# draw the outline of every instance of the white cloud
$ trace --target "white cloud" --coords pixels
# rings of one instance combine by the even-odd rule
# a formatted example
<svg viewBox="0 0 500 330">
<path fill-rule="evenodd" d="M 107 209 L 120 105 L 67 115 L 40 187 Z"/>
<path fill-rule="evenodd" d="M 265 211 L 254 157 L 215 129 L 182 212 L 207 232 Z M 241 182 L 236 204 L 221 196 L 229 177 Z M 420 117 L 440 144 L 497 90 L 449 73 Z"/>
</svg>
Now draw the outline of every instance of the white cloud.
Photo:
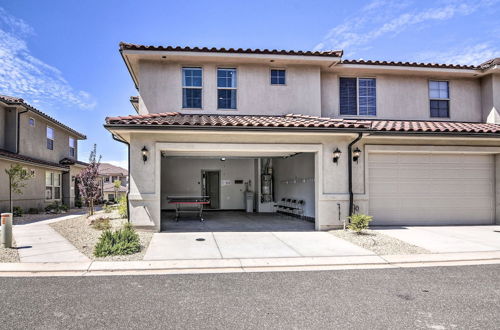
<svg viewBox="0 0 500 330">
<path fill-rule="evenodd" d="M 416 60 L 422 62 L 429 62 L 446 63 L 468 65 L 477 65 L 493 58 L 500 57 L 500 47 L 495 47 L 488 43 L 478 43 L 480 44 L 468 45 L 457 47 L 445 52 L 428 51 L 419 53 L 416 56 Z"/>
<path fill-rule="evenodd" d="M 30 51 L 27 44 L 26 39 L 35 33 L 32 27 L 22 20 L 11 15 L 0 7 L 0 93 L 24 98 L 35 105 L 43 103 L 58 104 L 64 103 L 76 106 L 83 109 L 90 109 L 95 107 L 95 102 L 90 94 L 84 91 L 75 90 L 65 79 L 61 71 L 33 56 Z"/>
<path fill-rule="evenodd" d="M 420 10 L 408 10 L 409 2 L 381 0 L 374 0 L 352 16 L 347 18 L 343 23 L 332 28 L 326 35 L 323 40 L 316 45 L 315 50 L 334 49 L 344 49 L 347 55 L 353 55 L 362 47 L 367 45 L 379 38 L 386 36 L 391 37 L 401 33 L 410 28 L 415 28 L 427 23 L 448 20 L 456 17 L 469 15 L 479 10 L 493 5 L 499 2 L 498 0 L 468 1 L 448 1 L 446 5 L 438 7 Z"/>
</svg>

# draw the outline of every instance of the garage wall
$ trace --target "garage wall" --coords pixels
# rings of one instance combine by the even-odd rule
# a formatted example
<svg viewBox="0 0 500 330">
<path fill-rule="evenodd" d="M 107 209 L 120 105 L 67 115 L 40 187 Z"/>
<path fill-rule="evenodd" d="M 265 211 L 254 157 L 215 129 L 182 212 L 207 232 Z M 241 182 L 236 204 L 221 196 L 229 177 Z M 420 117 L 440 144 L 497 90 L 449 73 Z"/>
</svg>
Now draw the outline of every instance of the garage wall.
<svg viewBox="0 0 500 330">
<path fill-rule="evenodd" d="M 314 169 L 314 154 L 310 153 L 304 153 L 286 159 L 280 158 L 273 158 L 273 171 L 275 183 L 275 198 L 277 202 L 284 198 L 288 198 L 304 200 L 305 204 L 304 215 L 311 217 L 315 217 L 315 194 Z"/>
<path fill-rule="evenodd" d="M 166 197 L 170 195 L 201 195 L 201 170 L 220 170 L 221 174 L 221 182 L 227 181 L 228 184 L 221 184 L 221 197 L 220 201 L 221 209 L 244 209 L 245 205 L 244 196 L 245 184 L 234 184 L 235 180 L 251 181 L 252 185 L 250 189 L 254 190 L 254 159 L 228 159 L 222 162 L 218 159 L 198 158 L 162 158 L 161 173 L 161 203 L 162 209 L 168 209 L 173 207 L 166 202 Z"/>
</svg>

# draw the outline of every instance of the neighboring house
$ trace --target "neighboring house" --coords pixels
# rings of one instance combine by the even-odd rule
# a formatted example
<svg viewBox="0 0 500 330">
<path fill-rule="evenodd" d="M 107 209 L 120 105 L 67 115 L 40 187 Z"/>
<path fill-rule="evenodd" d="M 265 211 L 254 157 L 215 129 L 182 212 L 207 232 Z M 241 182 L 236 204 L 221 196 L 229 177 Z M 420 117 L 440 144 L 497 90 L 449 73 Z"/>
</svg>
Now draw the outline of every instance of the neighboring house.
<svg viewBox="0 0 500 330">
<path fill-rule="evenodd" d="M 87 164 L 77 160 L 78 148 L 78 140 L 87 139 L 84 135 L 63 124 L 31 106 L 19 98 L 8 96 L 0 95 L 0 210 L 5 211 L 9 209 L 9 203 L 8 178 L 4 170 L 17 163 L 26 168 L 33 176 L 26 184 L 22 195 L 13 194 L 13 205 L 21 207 L 25 210 L 32 208 L 43 209 L 46 205 L 57 201 L 71 207 L 75 206 L 75 199 L 78 195 L 78 188 L 75 182 L 75 177 Z"/>
<path fill-rule="evenodd" d="M 273 212 L 276 203 L 288 199 L 304 201 L 304 216 L 314 220 L 317 231 L 339 227 L 350 213 L 357 212 L 373 215 L 373 225 L 496 224 L 500 219 L 500 58 L 475 66 L 355 60 L 342 60 L 342 51 L 291 51 L 144 46 L 122 43 L 119 49 L 140 96 L 131 100 L 139 115 L 107 118 L 105 126 L 115 138 L 129 144 L 130 180 L 129 203 L 132 224 L 161 229 L 162 210 L 171 209 L 167 195 L 210 195 L 212 200 L 210 208 L 222 210 L 244 210 L 246 190 L 256 192 L 255 212 Z"/>
<path fill-rule="evenodd" d="M 128 172 L 126 169 L 107 163 L 101 163 L 99 167 L 99 176 L 101 180 L 101 195 L 104 201 L 118 201 L 120 197 L 126 195 L 128 188 Z M 115 181 L 120 180 L 120 186 L 117 190 L 115 187 Z"/>
</svg>

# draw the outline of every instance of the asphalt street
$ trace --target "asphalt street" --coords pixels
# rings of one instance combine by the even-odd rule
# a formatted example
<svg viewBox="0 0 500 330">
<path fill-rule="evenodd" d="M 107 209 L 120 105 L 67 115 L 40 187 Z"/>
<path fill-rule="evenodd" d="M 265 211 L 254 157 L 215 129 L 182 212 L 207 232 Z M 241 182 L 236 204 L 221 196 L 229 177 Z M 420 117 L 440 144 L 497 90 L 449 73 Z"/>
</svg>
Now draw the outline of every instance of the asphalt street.
<svg viewBox="0 0 500 330">
<path fill-rule="evenodd" d="M 107 329 L 261 329 L 265 328 L 288 329 L 498 329 L 500 322 L 500 265 L 479 266 L 327 271 L 182 275 L 57 277 L 0 278 L 0 328 L 5 329 L 52 329 L 56 328 Z"/>
</svg>

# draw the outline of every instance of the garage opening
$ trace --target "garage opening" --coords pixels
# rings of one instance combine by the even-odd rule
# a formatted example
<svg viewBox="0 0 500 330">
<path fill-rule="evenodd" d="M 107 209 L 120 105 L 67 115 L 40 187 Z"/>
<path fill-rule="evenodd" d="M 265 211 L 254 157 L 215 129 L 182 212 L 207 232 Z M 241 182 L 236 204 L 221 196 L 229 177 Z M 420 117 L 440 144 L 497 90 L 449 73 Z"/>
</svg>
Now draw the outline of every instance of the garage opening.
<svg viewBox="0 0 500 330">
<path fill-rule="evenodd" d="M 191 153 L 163 152 L 161 159 L 161 231 L 168 232 L 255 231 L 311 231 L 315 229 L 315 154 L 311 152 L 248 153 L 244 155 L 237 153 L 211 154 L 206 152 Z"/>
</svg>

